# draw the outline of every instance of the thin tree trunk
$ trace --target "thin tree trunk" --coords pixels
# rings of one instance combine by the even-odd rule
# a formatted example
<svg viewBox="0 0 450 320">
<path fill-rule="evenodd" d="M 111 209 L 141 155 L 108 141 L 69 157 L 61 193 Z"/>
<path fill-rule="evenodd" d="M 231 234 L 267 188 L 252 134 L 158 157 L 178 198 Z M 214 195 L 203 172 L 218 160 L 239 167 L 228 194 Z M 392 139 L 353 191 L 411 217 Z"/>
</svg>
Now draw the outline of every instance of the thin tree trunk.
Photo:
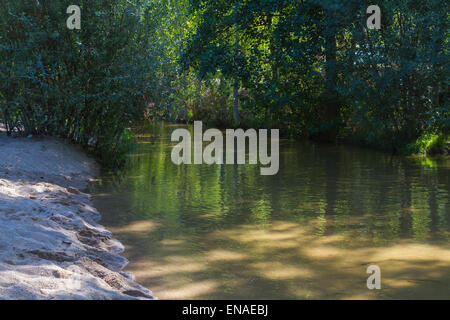
<svg viewBox="0 0 450 320">
<path fill-rule="evenodd" d="M 240 39 L 237 21 L 237 9 L 236 4 L 234 9 L 235 19 L 235 23 L 234 28 L 235 26 L 235 30 L 234 57 L 234 73 L 233 96 L 233 117 L 234 123 L 235 125 L 239 124 L 240 120 L 239 111 L 239 98 L 238 94 L 239 88 L 239 78 L 238 69 L 237 71 L 238 66 L 237 59 L 239 54 L 240 48 Z"/>
<path fill-rule="evenodd" d="M 238 83 L 236 80 L 233 87 L 233 119 L 236 125 L 237 124 L 240 122 L 239 110 L 239 106 L 238 87 Z"/>
<path fill-rule="evenodd" d="M 336 38 L 337 28 L 334 19 L 336 19 L 331 9 L 325 8 L 326 27 L 324 28 L 325 48 L 325 55 L 326 59 L 325 68 L 325 85 L 326 89 L 325 98 L 325 120 L 329 127 L 324 134 L 324 140 L 334 140 L 337 133 L 337 129 L 339 112 L 339 108 L 338 95 L 336 90 L 337 82 L 337 59 Z"/>
</svg>

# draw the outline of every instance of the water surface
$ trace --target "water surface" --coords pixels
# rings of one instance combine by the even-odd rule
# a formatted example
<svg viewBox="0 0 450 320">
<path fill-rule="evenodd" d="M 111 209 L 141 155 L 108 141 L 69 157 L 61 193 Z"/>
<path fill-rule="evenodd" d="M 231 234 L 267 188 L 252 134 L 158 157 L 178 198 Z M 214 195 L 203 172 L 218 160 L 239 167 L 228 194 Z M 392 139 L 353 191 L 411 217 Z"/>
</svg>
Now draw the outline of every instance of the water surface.
<svg viewBox="0 0 450 320">
<path fill-rule="evenodd" d="M 133 272 L 139 282 L 148 287 L 161 299 L 244 299 L 441 298 L 450 298 L 450 245 L 449 158 L 407 158 L 355 147 L 280 140 L 280 170 L 276 176 L 261 176 L 257 165 L 173 165 L 170 157 L 171 149 L 170 134 L 178 126 L 162 124 L 134 129 L 139 143 L 135 151 L 131 153 L 125 170 L 119 173 L 103 175 L 99 181 L 91 186 L 95 205 L 104 217 L 102 221 L 126 247 L 124 254 L 130 261 L 127 271 Z M 382 290 L 368 290 L 366 286 L 366 268 L 373 263 L 381 267 L 382 273 Z"/>
</svg>

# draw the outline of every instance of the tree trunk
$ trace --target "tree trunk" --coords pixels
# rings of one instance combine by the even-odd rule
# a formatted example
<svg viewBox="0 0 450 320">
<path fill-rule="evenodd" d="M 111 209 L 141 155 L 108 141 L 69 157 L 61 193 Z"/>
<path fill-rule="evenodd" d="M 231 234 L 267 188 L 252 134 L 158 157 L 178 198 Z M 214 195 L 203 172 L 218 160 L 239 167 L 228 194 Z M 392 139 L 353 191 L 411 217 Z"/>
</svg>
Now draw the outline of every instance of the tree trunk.
<svg viewBox="0 0 450 320">
<path fill-rule="evenodd" d="M 234 125 L 238 125 L 240 121 L 239 110 L 239 96 L 238 98 L 239 85 L 238 60 L 237 62 L 240 49 L 240 39 L 238 26 L 237 21 L 237 9 L 235 5 L 234 11 L 235 17 L 234 16 L 235 22 L 234 27 L 235 27 L 234 60 L 234 73 L 233 96 L 233 115 Z"/>
<path fill-rule="evenodd" d="M 338 94 L 336 89 L 337 85 L 337 55 L 336 42 L 337 28 L 335 20 L 336 18 L 331 9 L 327 8 L 325 11 L 325 17 L 326 25 L 324 29 L 325 49 L 324 47 L 326 60 L 325 67 L 325 85 L 326 91 L 324 97 L 324 120 L 327 125 L 327 129 L 323 133 L 323 139 L 331 141 L 335 140 L 339 122 L 339 107 Z"/>
<path fill-rule="evenodd" d="M 239 89 L 237 80 L 235 82 L 233 88 L 233 119 L 235 124 L 237 124 L 240 122 L 239 109 L 239 104 L 238 89 Z"/>
</svg>

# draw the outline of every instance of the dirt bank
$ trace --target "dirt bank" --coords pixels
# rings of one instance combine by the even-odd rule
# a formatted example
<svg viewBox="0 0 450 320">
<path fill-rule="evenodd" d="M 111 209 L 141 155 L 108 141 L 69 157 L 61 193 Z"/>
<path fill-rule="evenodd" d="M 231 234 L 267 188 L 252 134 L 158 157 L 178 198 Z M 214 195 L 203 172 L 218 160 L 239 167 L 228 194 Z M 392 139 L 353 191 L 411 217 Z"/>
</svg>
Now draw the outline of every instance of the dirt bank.
<svg viewBox="0 0 450 320">
<path fill-rule="evenodd" d="M 10 138 L 0 131 L 0 299 L 153 299 L 152 292 L 135 282 L 133 276 L 122 271 L 128 261 L 120 255 L 124 247 L 103 227 L 97 223 L 100 217 L 96 209 L 92 207 L 89 195 L 82 192 L 98 170 L 95 162 L 74 147 L 50 138 Z"/>
</svg>

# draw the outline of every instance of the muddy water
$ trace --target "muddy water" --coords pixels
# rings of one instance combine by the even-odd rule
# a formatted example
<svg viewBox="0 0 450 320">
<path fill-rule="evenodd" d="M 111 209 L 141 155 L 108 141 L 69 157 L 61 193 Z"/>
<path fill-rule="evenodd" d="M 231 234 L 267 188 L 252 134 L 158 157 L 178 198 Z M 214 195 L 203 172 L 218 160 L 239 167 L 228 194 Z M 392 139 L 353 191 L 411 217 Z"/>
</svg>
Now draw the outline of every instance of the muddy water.
<svg viewBox="0 0 450 320">
<path fill-rule="evenodd" d="M 148 287 L 161 299 L 317 299 L 450 298 L 450 158 L 406 158 L 354 147 L 316 144 L 304 142 L 280 141 L 280 170 L 276 176 L 261 176 L 256 165 L 206 165 L 176 166 L 171 161 L 170 134 L 177 126 L 159 124 L 134 130 L 140 145 L 130 154 L 126 169 L 119 173 L 105 175 L 91 187 L 95 205 L 103 215 L 103 222 L 126 247 L 125 255 L 130 261 L 127 270 L 133 272 L 140 283 Z M 381 290 L 368 290 L 366 268 L 374 264 L 381 268 Z"/>
</svg>

